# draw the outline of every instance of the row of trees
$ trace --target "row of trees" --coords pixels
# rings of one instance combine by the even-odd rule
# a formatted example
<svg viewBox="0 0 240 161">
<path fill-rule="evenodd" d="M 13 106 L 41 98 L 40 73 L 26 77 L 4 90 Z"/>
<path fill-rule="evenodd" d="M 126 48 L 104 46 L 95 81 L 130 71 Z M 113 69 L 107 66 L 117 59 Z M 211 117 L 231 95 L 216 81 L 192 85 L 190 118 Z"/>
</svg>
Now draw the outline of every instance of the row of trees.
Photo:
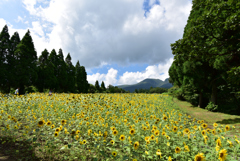
<svg viewBox="0 0 240 161">
<path fill-rule="evenodd" d="M 157 93 L 161 94 L 169 91 L 168 90 L 168 89 L 165 88 L 155 87 L 156 88 L 150 87 L 150 89 L 135 89 L 135 93 Z"/>
<path fill-rule="evenodd" d="M 238 112 L 240 112 L 240 96 L 239 98 L 240 90 L 240 22 L 240 5 L 239 1 L 229 0 L 193 0 L 192 10 L 188 19 L 187 25 L 185 26 L 183 38 L 170 45 L 174 56 L 174 61 L 169 70 L 170 82 L 179 87 L 177 90 L 178 96 L 183 98 L 200 107 L 204 108 L 211 102 L 214 106 L 219 105 L 226 105 L 236 108 L 238 108 Z"/>
<path fill-rule="evenodd" d="M 61 48 L 57 54 L 54 48 L 50 53 L 45 49 L 38 58 L 31 35 L 29 29 L 22 39 L 21 41 L 19 35 L 16 31 L 10 38 L 7 25 L 5 25 L 2 30 L 0 34 L 0 91 L 5 93 L 9 93 L 12 88 L 20 88 L 20 94 L 25 93 L 25 88 L 31 86 L 35 86 L 39 92 L 43 92 L 45 88 L 46 89 L 51 89 L 57 92 L 72 92 L 87 93 L 88 91 L 89 85 L 87 81 L 87 74 L 84 66 L 80 66 L 79 60 L 74 67 L 71 61 L 71 57 L 69 53 L 65 59 Z"/>
<path fill-rule="evenodd" d="M 96 80 L 95 85 L 90 84 L 89 88 L 89 92 L 92 93 L 128 93 L 130 92 L 125 90 L 112 85 L 109 85 L 106 89 L 105 84 L 102 80 L 102 82 L 100 87 L 98 80 Z"/>
</svg>

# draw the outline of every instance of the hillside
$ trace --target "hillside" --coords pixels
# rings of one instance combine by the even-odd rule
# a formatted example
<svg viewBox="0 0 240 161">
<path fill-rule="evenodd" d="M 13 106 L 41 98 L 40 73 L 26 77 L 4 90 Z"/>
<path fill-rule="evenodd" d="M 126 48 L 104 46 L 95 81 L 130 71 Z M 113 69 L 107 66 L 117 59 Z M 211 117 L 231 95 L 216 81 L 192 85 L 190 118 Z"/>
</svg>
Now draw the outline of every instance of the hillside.
<svg viewBox="0 0 240 161">
<path fill-rule="evenodd" d="M 163 81 L 159 79 L 154 79 L 148 78 L 136 84 L 130 85 L 121 85 L 116 87 L 121 88 L 127 91 L 129 90 L 130 92 L 134 92 L 136 88 L 137 89 L 150 89 L 150 87 L 156 88 L 154 87 L 167 88 L 171 88 L 173 86 L 170 82 L 169 84 L 168 78 Z"/>
</svg>

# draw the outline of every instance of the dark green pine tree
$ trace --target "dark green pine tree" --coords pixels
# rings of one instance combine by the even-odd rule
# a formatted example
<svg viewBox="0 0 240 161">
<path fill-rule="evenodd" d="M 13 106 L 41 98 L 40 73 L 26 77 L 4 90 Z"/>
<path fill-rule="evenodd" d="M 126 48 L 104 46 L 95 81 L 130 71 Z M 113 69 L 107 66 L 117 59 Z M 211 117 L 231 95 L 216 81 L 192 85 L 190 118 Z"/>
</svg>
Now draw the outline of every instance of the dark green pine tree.
<svg viewBox="0 0 240 161">
<path fill-rule="evenodd" d="M 2 30 L 0 34 L 0 77 L 1 75 L 0 83 L 0 90 L 3 90 L 1 91 L 6 92 L 6 84 L 9 84 L 9 81 L 7 77 L 7 65 L 6 56 L 8 55 L 9 49 L 9 45 L 10 39 L 9 41 L 10 36 L 8 32 L 8 28 L 7 25 L 5 25 Z"/>
<path fill-rule="evenodd" d="M 50 54 L 48 59 L 49 59 L 50 70 L 51 69 L 53 69 L 53 74 L 54 72 L 53 76 L 54 75 L 52 79 L 53 79 L 53 81 L 49 83 L 52 83 L 50 86 L 51 89 L 57 91 L 59 91 L 59 83 L 57 79 L 58 71 L 57 72 L 57 67 L 58 57 L 55 49 L 53 49 Z"/>
<path fill-rule="evenodd" d="M 58 60 L 56 65 L 57 69 L 57 76 L 56 76 L 59 83 L 59 88 L 60 92 L 65 92 L 63 91 L 67 92 L 68 88 L 67 79 L 67 70 L 66 72 L 67 67 L 65 62 L 64 60 L 64 56 L 62 50 L 63 49 L 59 49 L 58 55 L 56 56 L 58 56 Z"/>
<path fill-rule="evenodd" d="M 56 78 L 54 74 L 54 68 L 52 64 L 53 63 L 49 61 L 49 52 L 45 49 L 39 57 L 38 60 L 38 79 L 36 83 L 36 85 L 39 91 L 42 92 L 43 92 L 44 89 L 51 89 L 53 88 L 55 83 L 56 83 Z"/>
<path fill-rule="evenodd" d="M 37 68 L 36 64 L 37 60 L 37 53 L 35 50 L 34 44 L 29 30 L 28 30 L 21 41 L 17 46 L 15 51 L 14 54 L 16 58 L 16 67 L 17 71 L 15 79 L 17 80 L 17 84 L 19 88 L 20 86 L 20 92 L 18 93 L 23 94 L 25 91 L 25 86 L 29 86 L 34 84 L 37 79 Z"/>
<path fill-rule="evenodd" d="M 7 74 L 8 84 L 7 82 L 6 86 L 8 89 L 7 88 L 7 93 L 11 92 L 10 91 L 11 86 L 12 87 L 16 88 L 17 86 L 16 75 L 15 77 L 17 70 L 15 64 L 16 64 L 16 60 L 14 54 L 15 51 L 17 46 L 20 42 L 20 38 L 18 32 L 15 32 L 10 39 L 9 50 L 8 55 L 7 53 L 6 59 L 8 63 L 7 64 L 7 72 L 8 70 Z"/>
<path fill-rule="evenodd" d="M 85 67 L 84 66 L 80 66 L 80 64 L 78 60 L 75 67 L 76 75 L 76 81 L 77 89 L 79 93 L 87 93 L 88 91 L 89 85 L 87 79 L 87 74 L 85 70 Z"/>
<path fill-rule="evenodd" d="M 65 62 L 67 66 L 66 68 L 67 76 L 67 86 L 68 84 L 67 88 L 67 91 L 74 92 L 75 90 L 75 68 L 72 63 L 71 61 L 71 57 L 69 52 L 66 58 L 65 57 Z"/>
<path fill-rule="evenodd" d="M 106 91 L 106 89 L 104 81 L 102 81 L 101 86 L 101 91 Z"/>
<path fill-rule="evenodd" d="M 96 90 L 99 92 L 101 92 L 101 91 L 98 80 L 96 80 L 95 85 Z"/>
</svg>

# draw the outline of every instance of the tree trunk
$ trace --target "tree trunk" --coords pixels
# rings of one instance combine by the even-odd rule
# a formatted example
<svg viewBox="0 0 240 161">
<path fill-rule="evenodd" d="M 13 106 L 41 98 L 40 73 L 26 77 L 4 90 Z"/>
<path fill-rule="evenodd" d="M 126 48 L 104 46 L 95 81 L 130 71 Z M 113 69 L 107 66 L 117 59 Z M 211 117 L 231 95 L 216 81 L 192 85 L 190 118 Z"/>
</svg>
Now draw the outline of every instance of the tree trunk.
<svg viewBox="0 0 240 161">
<path fill-rule="evenodd" d="M 198 107 L 203 108 L 204 108 L 203 105 L 203 93 L 201 91 L 199 94 L 199 100 Z"/>
<path fill-rule="evenodd" d="M 217 105 L 217 87 L 216 80 L 214 80 L 212 84 L 212 89 L 211 100 L 209 100 L 215 104 L 213 105 Z"/>
</svg>

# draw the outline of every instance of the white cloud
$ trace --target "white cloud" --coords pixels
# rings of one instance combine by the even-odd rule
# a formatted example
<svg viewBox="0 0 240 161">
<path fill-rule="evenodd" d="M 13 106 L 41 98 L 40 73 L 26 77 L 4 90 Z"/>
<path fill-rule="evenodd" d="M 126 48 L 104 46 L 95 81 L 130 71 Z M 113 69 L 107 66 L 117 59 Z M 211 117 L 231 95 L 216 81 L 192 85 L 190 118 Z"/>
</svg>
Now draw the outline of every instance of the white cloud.
<svg viewBox="0 0 240 161">
<path fill-rule="evenodd" d="M 100 85 L 103 80 L 106 87 L 110 84 L 113 85 L 115 85 L 117 82 L 117 75 L 118 71 L 115 69 L 111 68 L 109 69 L 107 74 L 102 74 L 98 73 L 90 75 L 87 75 L 87 78 L 88 82 L 94 85 L 97 79 Z"/>
<path fill-rule="evenodd" d="M 87 75 L 87 78 L 88 82 L 94 85 L 97 79 L 99 83 L 100 84 L 103 80 L 106 86 L 107 86 L 110 84 L 115 86 L 116 85 L 136 84 L 137 83 L 147 78 L 152 78 L 159 79 L 164 81 L 167 78 L 169 78 L 168 71 L 168 70 L 171 65 L 173 61 L 173 59 L 171 58 L 163 64 L 161 64 L 149 66 L 143 71 L 133 72 L 125 72 L 123 75 L 119 76 L 119 80 L 117 80 L 118 72 L 117 70 L 112 68 L 108 70 L 108 72 L 107 74 L 103 74 L 97 73 L 91 75 Z"/>
<path fill-rule="evenodd" d="M 159 79 L 164 81 L 167 78 L 169 78 L 168 71 L 173 61 L 173 59 L 171 58 L 164 64 L 160 64 L 156 65 L 148 66 L 145 71 L 137 72 L 126 72 L 122 75 L 118 81 L 118 85 L 133 84 L 137 83 L 147 78 L 152 78 Z"/>
<path fill-rule="evenodd" d="M 38 39 L 43 42 L 38 42 L 34 40 L 35 44 L 39 43 L 43 45 L 46 42 L 48 42 L 46 46 L 36 47 L 39 53 L 49 46 L 53 48 L 62 48 L 65 55 L 70 52 L 74 64 L 78 60 L 87 68 L 99 67 L 102 62 L 110 63 L 115 63 L 123 65 L 135 63 L 147 63 L 151 65 L 162 63 L 166 60 L 172 57 L 170 47 L 170 43 L 172 43 L 181 37 L 191 8 L 191 2 L 184 0 L 160 0 L 160 5 L 153 5 L 146 18 L 144 16 L 144 11 L 142 8 L 143 0 L 128 0 L 116 1 L 104 0 L 100 1 L 90 0 L 86 1 L 80 0 L 51 0 L 48 7 L 42 8 L 42 6 L 36 7 L 39 0 L 22 0 L 31 15 L 39 17 L 41 21 L 53 23 L 51 32 L 44 39 Z M 155 1 L 150 1 L 151 5 Z M 45 0 L 40 1 L 46 2 Z M 48 28 L 48 26 L 43 28 Z"/>
</svg>

